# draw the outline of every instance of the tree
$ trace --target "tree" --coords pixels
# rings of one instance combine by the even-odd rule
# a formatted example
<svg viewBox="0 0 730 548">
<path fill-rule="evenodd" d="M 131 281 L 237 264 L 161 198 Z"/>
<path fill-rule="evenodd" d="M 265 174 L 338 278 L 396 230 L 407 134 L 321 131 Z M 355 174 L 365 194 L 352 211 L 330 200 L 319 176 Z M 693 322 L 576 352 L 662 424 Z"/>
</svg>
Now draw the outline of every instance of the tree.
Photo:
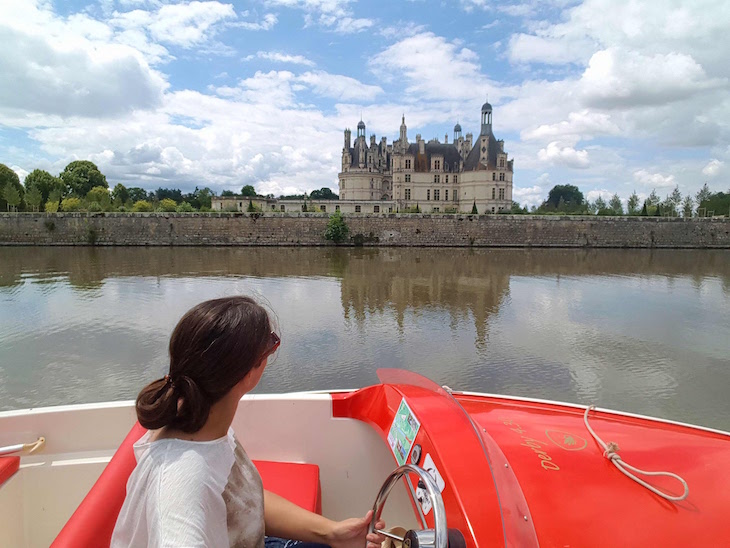
<svg viewBox="0 0 730 548">
<path fill-rule="evenodd" d="M 160 202 L 165 199 L 172 199 L 176 204 L 183 201 L 183 197 L 182 192 L 178 189 L 172 189 L 158 188 L 155 194 L 155 200 Z"/>
<path fill-rule="evenodd" d="M 194 191 L 184 196 L 184 200 L 191 204 L 195 208 L 202 211 L 210 210 L 213 196 L 215 195 L 210 188 L 203 188 L 202 190 L 196 187 Z"/>
<path fill-rule="evenodd" d="M 54 213 L 58 211 L 62 193 L 61 187 L 52 190 L 50 193 L 45 205 L 45 211 L 50 213 Z"/>
<path fill-rule="evenodd" d="M 111 193 L 111 198 L 115 206 L 119 207 L 126 203 L 130 198 L 130 192 L 122 183 L 117 183 Z"/>
<path fill-rule="evenodd" d="M 694 202 L 691 196 L 688 194 L 684 199 L 682 203 L 683 217 L 688 218 L 692 217 L 693 213 L 694 206 Z"/>
<path fill-rule="evenodd" d="M 241 191 L 241 195 L 245 197 L 256 197 L 257 195 L 255 188 L 251 185 L 246 185 L 244 186 L 243 186 Z"/>
<path fill-rule="evenodd" d="M 639 198 L 634 189 L 627 202 L 627 210 L 628 215 L 637 215 L 638 209 Z"/>
<path fill-rule="evenodd" d="M 730 214 L 730 192 L 728 193 L 718 192 L 711 195 L 700 204 L 699 207 L 704 208 L 708 214 L 711 212 L 716 216 L 722 215 L 726 216 Z"/>
<path fill-rule="evenodd" d="M 641 211 L 641 216 L 648 216 L 648 213 L 647 200 L 645 200 Z"/>
<path fill-rule="evenodd" d="M 80 199 L 76 197 L 67 197 L 61 201 L 61 210 L 65 212 L 69 212 L 80 211 L 83 205 Z"/>
<path fill-rule="evenodd" d="M 55 189 L 63 190 L 63 183 L 59 178 L 55 177 L 48 172 L 37 168 L 27 175 L 24 182 L 27 193 L 33 188 L 37 188 L 41 194 L 41 204 L 47 202 L 52 191 Z"/>
<path fill-rule="evenodd" d="M 600 213 L 602 209 L 603 210 L 607 209 L 607 206 L 605 200 L 599 195 L 595 202 L 597 213 Z"/>
<path fill-rule="evenodd" d="M 704 206 L 701 206 L 702 202 L 708 200 L 712 194 L 706 182 L 703 186 L 697 193 L 695 197 L 695 202 L 698 206 L 698 208 Z"/>
<path fill-rule="evenodd" d="M 310 195 L 311 200 L 338 200 L 339 196 L 333 192 L 329 187 L 323 187 L 319 190 L 313 190 Z"/>
<path fill-rule="evenodd" d="M 164 212 L 175 212 L 177 208 L 177 203 L 173 199 L 169 198 L 165 198 L 159 201 L 159 209 Z"/>
<path fill-rule="evenodd" d="M 33 211 L 38 211 L 42 202 L 42 194 L 37 186 L 33 186 L 28 190 L 26 191 L 25 198 L 27 205 L 33 208 Z"/>
<path fill-rule="evenodd" d="M 651 211 L 652 207 L 655 207 L 659 205 L 661 200 L 660 199 L 654 188 L 646 200 L 648 209 Z"/>
<path fill-rule="evenodd" d="M 94 163 L 89 161 L 82 160 L 69 163 L 60 175 L 61 180 L 71 194 L 77 197 L 85 197 L 92 188 L 99 186 L 108 188 L 106 177 L 102 174 Z"/>
<path fill-rule="evenodd" d="M 6 203 L 7 211 L 16 211 L 21 202 L 21 197 L 20 193 L 16 187 L 11 183 L 13 182 L 8 182 L 3 189 L 3 197 Z"/>
<path fill-rule="evenodd" d="M 222 197 L 234 197 L 237 195 L 232 191 L 228 190 L 224 190 L 221 194 Z"/>
<path fill-rule="evenodd" d="M 618 194 L 614 194 L 609 202 L 609 208 L 617 215 L 623 215 L 623 205 L 621 200 Z"/>
<path fill-rule="evenodd" d="M 509 211 L 510 214 L 527 214 L 528 212 L 527 207 L 523 208 L 521 208 L 519 203 L 515 201 L 512 201 L 512 203 L 511 207 Z"/>
<path fill-rule="evenodd" d="M 132 211 L 135 212 L 153 212 L 153 207 L 151 203 L 145 200 L 138 200 L 133 204 Z"/>
<path fill-rule="evenodd" d="M 131 201 L 133 203 L 140 201 L 146 201 L 147 197 L 147 191 L 141 188 L 137 187 L 132 187 L 128 189 L 128 199 L 123 202 Z"/>
<path fill-rule="evenodd" d="M 324 235 L 325 239 L 332 241 L 336 244 L 338 244 L 346 240 L 349 232 L 349 228 L 340 212 L 336 211 L 333 215 L 330 216 Z"/>
<path fill-rule="evenodd" d="M 252 200 L 249 200 L 249 203 L 247 208 L 247 212 L 256 212 L 257 210 L 253 203 L 252 204 Z"/>
<path fill-rule="evenodd" d="M 20 182 L 18 175 L 11 169 L 4 164 L 0 164 L 0 210 L 4 209 L 9 211 L 10 205 L 5 197 L 5 190 L 8 184 L 12 185 L 16 189 L 20 196 L 20 201 L 18 205 L 23 204 L 24 193 L 24 189 Z"/>
<path fill-rule="evenodd" d="M 187 202 L 183 202 L 177 206 L 176 211 L 182 213 L 186 213 L 195 211 L 191 204 Z"/>
<path fill-rule="evenodd" d="M 87 193 L 86 198 L 89 204 L 94 203 L 98 204 L 101 211 L 108 211 L 111 207 L 111 199 L 110 194 L 108 188 L 99 186 L 93 188 Z"/>
<path fill-rule="evenodd" d="M 473 206 L 471 212 L 471 214 L 476 215 L 478 215 L 478 211 L 475 200 L 474 199 Z"/>
<path fill-rule="evenodd" d="M 550 190 L 547 198 L 541 207 L 547 210 L 557 210 L 560 205 L 562 199 L 563 204 L 562 206 L 566 212 L 573 212 L 582 209 L 584 202 L 584 197 L 582 193 L 575 185 L 556 185 Z"/>
</svg>

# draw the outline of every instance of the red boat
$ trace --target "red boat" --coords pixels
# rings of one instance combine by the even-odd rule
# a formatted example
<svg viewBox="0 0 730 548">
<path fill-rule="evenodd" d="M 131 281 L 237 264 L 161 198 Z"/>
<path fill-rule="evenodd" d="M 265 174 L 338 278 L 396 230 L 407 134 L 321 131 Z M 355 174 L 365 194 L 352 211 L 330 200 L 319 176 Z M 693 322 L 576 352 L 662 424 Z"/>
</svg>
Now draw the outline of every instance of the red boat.
<svg viewBox="0 0 730 548">
<path fill-rule="evenodd" d="M 337 519 L 362 513 L 371 506 L 382 512 L 389 527 L 404 526 L 409 546 L 514 546 L 518 547 L 713 546 L 730 545 L 730 527 L 725 518 L 730 504 L 730 475 L 724 471 L 730 459 L 730 433 L 613 411 L 562 403 L 449 390 L 413 373 L 397 370 L 380 370 L 380 384 L 354 391 L 244 396 L 232 426 L 262 473 L 265 486 L 302 506 Z M 132 402 L 0 413 L 0 440 L 27 438 L 28 443 L 43 435 L 46 444 L 32 454 L 0 457 L 0 546 L 102 546 L 108 543 L 125 491 L 126 479 L 135 465 L 131 444 L 144 432 L 135 422 Z M 23 450 L 19 443 L 9 449 Z"/>
</svg>

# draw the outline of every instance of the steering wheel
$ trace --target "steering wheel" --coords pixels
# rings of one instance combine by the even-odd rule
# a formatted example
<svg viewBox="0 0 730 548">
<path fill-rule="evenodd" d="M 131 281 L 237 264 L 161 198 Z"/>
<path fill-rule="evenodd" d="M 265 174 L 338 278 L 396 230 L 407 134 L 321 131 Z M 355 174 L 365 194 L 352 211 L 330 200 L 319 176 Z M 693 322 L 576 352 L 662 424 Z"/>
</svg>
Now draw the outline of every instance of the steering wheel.
<svg viewBox="0 0 730 548">
<path fill-rule="evenodd" d="M 447 527 L 446 515 L 442 496 L 434 479 L 427 471 L 420 467 L 412 464 L 404 464 L 393 471 L 384 482 L 375 500 L 371 522 L 369 526 L 369 533 L 376 532 L 403 542 L 403 548 L 449 548 L 449 531 Z M 417 474 L 424 485 L 432 503 L 434 514 L 434 529 L 412 530 L 408 531 L 403 539 L 388 532 L 375 529 L 375 524 L 380 518 L 386 500 L 390 492 L 400 478 L 409 473 Z"/>
</svg>

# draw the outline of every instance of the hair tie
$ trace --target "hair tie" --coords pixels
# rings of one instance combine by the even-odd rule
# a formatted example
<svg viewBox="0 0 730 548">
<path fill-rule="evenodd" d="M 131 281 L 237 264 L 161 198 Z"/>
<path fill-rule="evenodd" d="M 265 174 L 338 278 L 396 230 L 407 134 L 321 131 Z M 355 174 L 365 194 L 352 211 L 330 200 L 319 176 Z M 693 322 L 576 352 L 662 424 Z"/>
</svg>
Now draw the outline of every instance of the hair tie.
<svg viewBox="0 0 730 548">
<path fill-rule="evenodd" d="M 172 385 L 174 388 L 174 382 L 169 374 L 164 376 L 165 384 L 165 386 L 170 385 Z"/>
</svg>

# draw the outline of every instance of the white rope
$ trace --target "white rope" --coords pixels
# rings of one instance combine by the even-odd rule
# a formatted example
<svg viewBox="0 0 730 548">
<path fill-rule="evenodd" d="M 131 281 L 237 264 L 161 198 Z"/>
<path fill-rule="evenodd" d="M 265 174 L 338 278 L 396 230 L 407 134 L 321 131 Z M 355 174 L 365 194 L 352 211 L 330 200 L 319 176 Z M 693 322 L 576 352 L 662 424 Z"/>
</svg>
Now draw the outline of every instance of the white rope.
<svg viewBox="0 0 730 548">
<path fill-rule="evenodd" d="M 604 450 L 603 456 L 610 460 L 620 472 L 657 495 L 669 501 L 681 501 L 687 498 L 689 491 L 689 487 L 685 480 L 678 475 L 671 472 L 661 471 L 645 471 L 632 466 L 625 462 L 618 453 L 619 448 L 617 444 L 613 442 L 605 443 L 595 432 L 589 424 L 588 419 L 589 411 L 594 410 L 596 406 L 590 406 L 585 410 L 584 417 L 584 422 L 586 427 L 595 440 Z M 646 476 L 664 476 L 671 477 L 679 481 L 683 485 L 684 491 L 681 496 L 673 496 L 658 489 L 629 472 L 628 470 Z"/>
</svg>

